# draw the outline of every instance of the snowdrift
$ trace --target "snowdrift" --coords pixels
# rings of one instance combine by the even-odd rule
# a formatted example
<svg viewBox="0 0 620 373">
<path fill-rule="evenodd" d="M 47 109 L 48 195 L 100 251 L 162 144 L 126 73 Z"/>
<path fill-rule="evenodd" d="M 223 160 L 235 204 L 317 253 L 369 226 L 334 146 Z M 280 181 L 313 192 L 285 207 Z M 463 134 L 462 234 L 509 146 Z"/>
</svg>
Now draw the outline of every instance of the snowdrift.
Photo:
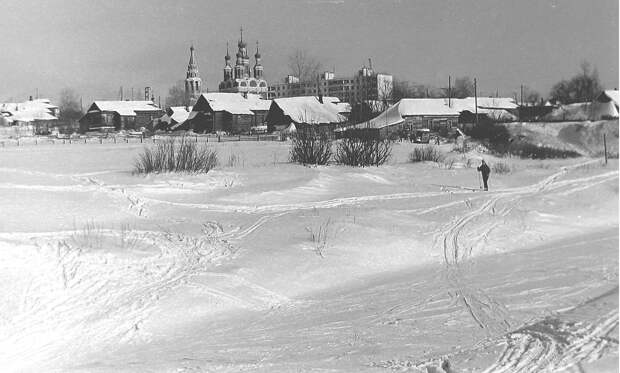
<svg viewBox="0 0 620 373">
<path fill-rule="evenodd" d="M 551 112 L 543 117 L 543 121 L 575 121 L 598 120 L 618 118 L 618 111 L 613 101 L 608 102 L 588 102 L 563 105 L 555 109 Z"/>
<path fill-rule="evenodd" d="M 542 146 L 562 150 L 571 150 L 587 156 L 601 156 L 604 150 L 603 134 L 606 135 L 608 153 L 614 154 L 618 154 L 619 125 L 618 120 L 604 120 L 606 121 L 587 122 L 562 122 L 550 123 L 546 122 L 538 123 L 510 123 L 506 125 L 512 136 L 520 141 L 528 142 L 538 146 Z"/>
</svg>

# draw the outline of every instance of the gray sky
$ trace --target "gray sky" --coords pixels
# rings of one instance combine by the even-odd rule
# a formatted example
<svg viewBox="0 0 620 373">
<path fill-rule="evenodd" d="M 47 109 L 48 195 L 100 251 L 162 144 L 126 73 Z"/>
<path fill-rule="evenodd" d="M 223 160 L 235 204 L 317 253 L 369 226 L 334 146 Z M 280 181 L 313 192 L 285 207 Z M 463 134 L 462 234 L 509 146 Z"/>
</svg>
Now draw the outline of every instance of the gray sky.
<svg viewBox="0 0 620 373">
<path fill-rule="evenodd" d="M 334 66 L 338 76 L 352 75 L 370 57 L 376 70 L 392 73 L 396 78 L 438 86 L 447 86 L 448 75 L 477 77 L 482 94 L 500 93 L 511 96 L 524 83 L 546 96 L 554 83 L 577 72 L 581 61 L 585 59 L 597 67 L 602 83 L 608 88 L 618 87 L 618 0 L 453 0 L 354 1 L 350 0 L 191 1 L 129 0 L 86 1 L 78 0 L 0 0 L 2 34 L 0 38 L 0 100 L 22 100 L 39 90 L 39 96 L 55 98 L 62 87 L 71 87 L 84 97 L 85 104 L 95 98 L 116 99 L 121 84 L 129 95 L 133 86 L 137 98 L 147 85 L 164 98 L 169 87 L 185 77 L 190 43 L 195 43 L 200 73 L 209 90 L 216 90 L 221 77 L 227 39 L 234 56 L 240 25 L 252 51 L 258 38 L 267 81 L 281 80 L 288 71 L 287 57 L 295 48 L 301 48 L 318 57 L 329 70 Z"/>
</svg>

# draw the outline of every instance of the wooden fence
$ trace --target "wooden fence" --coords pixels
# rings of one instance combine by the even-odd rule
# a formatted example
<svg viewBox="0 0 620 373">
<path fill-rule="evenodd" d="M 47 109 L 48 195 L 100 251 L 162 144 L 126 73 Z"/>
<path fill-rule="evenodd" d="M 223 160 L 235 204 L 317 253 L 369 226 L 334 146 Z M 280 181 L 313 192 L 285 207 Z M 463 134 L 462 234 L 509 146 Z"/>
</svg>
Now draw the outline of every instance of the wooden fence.
<svg viewBox="0 0 620 373">
<path fill-rule="evenodd" d="M 48 137 L 39 136 L 35 137 L 32 136 L 0 139 L 0 148 L 12 146 L 30 146 L 56 144 L 64 145 L 77 144 L 135 144 L 139 143 L 150 144 L 165 141 L 172 138 L 178 138 L 183 137 L 180 135 L 156 135 L 151 137 L 139 136 L 110 136 L 106 137 L 102 136 L 84 136 L 68 138 Z M 238 142 L 243 141 L 247 142 L 254 141 L 282 141 L 285 139 L 279 135 L 259 134 L 261 135 L 216 136 L 218 135 L 185 135 L 186 139 L 200 143 L 209 143 Z"/>
</svg>

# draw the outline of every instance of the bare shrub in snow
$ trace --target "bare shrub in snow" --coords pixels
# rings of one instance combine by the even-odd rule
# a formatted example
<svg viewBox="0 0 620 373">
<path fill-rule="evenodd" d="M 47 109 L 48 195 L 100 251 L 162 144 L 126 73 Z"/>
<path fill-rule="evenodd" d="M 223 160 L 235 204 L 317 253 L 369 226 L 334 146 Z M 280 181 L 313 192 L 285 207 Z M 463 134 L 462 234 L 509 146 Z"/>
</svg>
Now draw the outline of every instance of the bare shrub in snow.
<svg viewBox="0 0 620 373">
<path fill-rule="evenodd" d="M 218 162 L 217 153 L 209 148 L 206 144 L 199 144 L 182 135 L 181 139 L 169 138 L 152 146 L 145 148 L 142 153 L 138 155 L 134 165 L 134 172 L 139 173 L 180 172 L 202 172 L 206 173 L 216 166 Z"/>
<path fill-rule="evenodd" d="M 299 163 L 305 165 L 326 165 L 329 161 L 332 155 L 332 142 L 324 134 L 318 133 L 312 133 L 303 131 L 305 132 L 299 132 L 293 136 L 290 152 L 290 157 L 292 162 Z"/>
<path fill-rule="evenodd" d="M 437 162 L 441 162 L 445 159 L 445 155 L 437 148 L 433 146 L 429 145 L 428 146 L 418 147 L 414 148 L 414 149 L 410 154 L 409 158 L 410 162 L 421 162 L 428 161 Z"/>
<path fill-rule="evenodd" d="M 442 161 L 441 165 L 445 168 L 450 170 L 453 169 L 454 165 L 456 161 L 454 158 L 447 158 Z"/>
<path fill-rule="evenodd" d="M 119 233 L 119 247 L 122 249 L 127 250 L 136 248 L 142 240 L 143 237 L 141 237 L 133 232 L 133 229 L 127 224 L 122 224 Z"/>
<path fill-rule="evenodd" d="M 492 165 L 492 170 L 494 173 L 501 174 L 506 174 L 511 172 L 511 168 L 510 167 L 506 162 L 500 161 L 501 162 L 497 162 Z"/>
<path fill-rule="evenodd" d="M 314 252 L 322 258 L 324 258 L 324 252 L 327 246 L 328 236 L 331 224 L 331 220 L 330 218 L 315 227 L 310 226 L 306 228 L 310 235 L 310 240 L 313 242 Z"/>
<path fill-rule="evenodd" d="M 226 163 L 226 167 L 235 167 L 241 164 L 241 158 L 238 154 L 232 153 L 231 153 L 228 158 L 227 162 Z"/>
<path fill-rule="evenodd" d="M 69 239 L 69 243 L 73 246 L 83 249 L 89 249 L 98 250 L 102 249 L 105 236 L 102 225 L 98 224 L 93 221 L 87 221 L 85 225 L 80 229 L 75 229 L 75 233 L 73 233 Z"/>
<path fill-rule="evenodd" d="M 121 224 L 120 229 L 115 231 L 104 229 L 102 225 L 93 221 L 89 221 L 80 229 L 76 229 L 66 242 L 67 245 L 74 248 L 83 249 L 99 250 L 109 248 L 115 248 L 125 250 L 130 250 L 135 248 L 142 244 L 144 239 L 143 235 L 138 234 L 134 232 L 132 227 L 128 224 Z"/>
<path fill-rule="evenodd" d="M 391 156 L 392 148 L 392 142 L 386 139 L 366 138 L 352 137 L 342 139 L 337 146 L 335 157 L 336 162 L 346 165 L 359 167 L 374 166 L 378 166 L 383 164 L 388 161 Z"/>
</svg>

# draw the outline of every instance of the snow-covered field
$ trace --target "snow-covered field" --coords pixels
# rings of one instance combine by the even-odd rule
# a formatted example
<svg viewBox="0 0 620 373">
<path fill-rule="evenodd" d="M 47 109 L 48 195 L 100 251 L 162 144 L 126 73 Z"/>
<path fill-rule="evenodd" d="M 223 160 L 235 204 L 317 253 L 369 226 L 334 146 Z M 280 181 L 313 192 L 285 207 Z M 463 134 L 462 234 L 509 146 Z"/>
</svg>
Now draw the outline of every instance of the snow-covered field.
<svg viewBox="0 0 620 373">
<path fill-rule="evenodd" d="M 433 371 L 447 358 L 455 372 L 618 371 L 618 161 L 613 160 L 606 166 L 594 158 L 541 161 L 484 157 L 492 164 L 499 161 L 509 164 L 511 173 L 491 175 L 489 192 L 479 192 L 476 154 L 449 154 L 455 161 L 449 165 L 407 163 L 407 155 L 415 145 L 396 143 L 390 164 L 377 168 L 305 167 L 288 163 L 288 143 L 215 143 L 221 165 L 206 175 L 167 174 L 144 176 L 131 175 L 133 161 L 142 144 L 84 144 L 7 147 L 0 150 L 0 371 L 14 372 L 306 372 L 350 372 Z"/>
</svg>

